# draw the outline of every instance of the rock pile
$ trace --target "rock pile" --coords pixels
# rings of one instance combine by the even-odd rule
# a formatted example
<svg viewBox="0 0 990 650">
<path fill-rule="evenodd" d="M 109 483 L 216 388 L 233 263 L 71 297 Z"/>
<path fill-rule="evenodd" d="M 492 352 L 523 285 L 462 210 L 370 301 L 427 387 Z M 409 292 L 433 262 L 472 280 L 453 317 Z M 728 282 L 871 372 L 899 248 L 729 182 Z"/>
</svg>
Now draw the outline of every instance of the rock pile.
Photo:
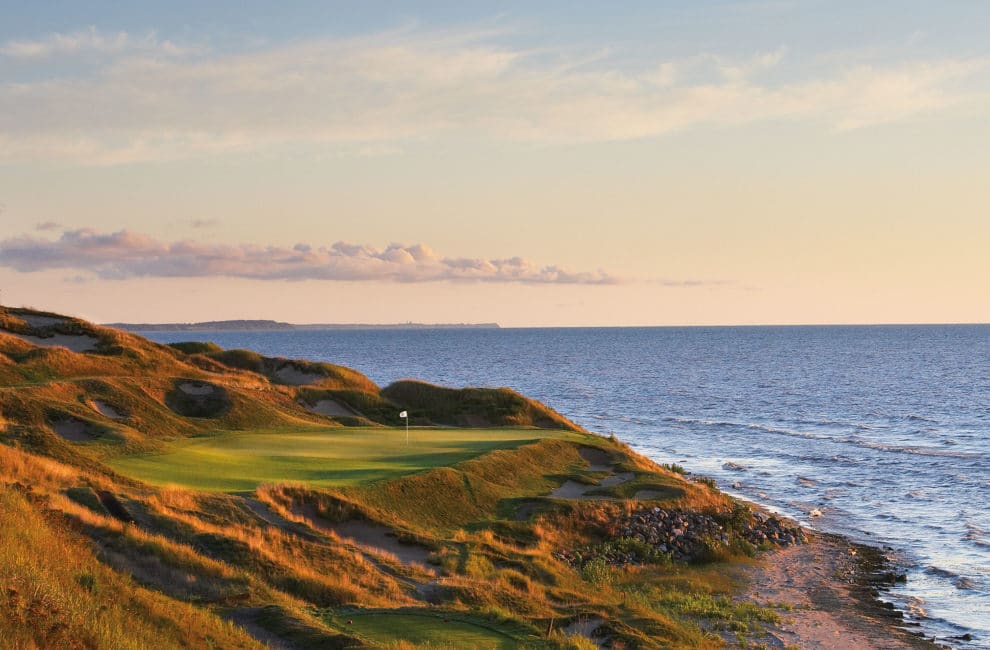
<svg viewBox="0 0 990 650">
<path fill-rule="evenodd" d="M 804 543 L 808 540 L 800 527 L 788 525 L 776 517 L 758 512 L 754 514 L 752 522 L 744 526 L 740 532 L 746 540 L 757 546 L 768 542 L 782 547 Z"/>
<path fill-rule="evenodd" d="M 778 518 L 757 513 L 745 521 L 736 520 L 730 525 L 724 525 L 710 515 L 683 510 L 655 507 L 640 509 L 605 526 L 610 541 L 580 550 L 558 552 L 558 558 L 572 565 L 582 565 L 599 558 L 611 565 L 641 564 L 662 561 L 692 562 L 712 559 L 720 549 L 728 548 L 734 539 L 743 539 L 757 547 L 767 543 L 783 546 L 803 543 L 807 540 L 800 528 L 786 524 Z"/>
</svg>

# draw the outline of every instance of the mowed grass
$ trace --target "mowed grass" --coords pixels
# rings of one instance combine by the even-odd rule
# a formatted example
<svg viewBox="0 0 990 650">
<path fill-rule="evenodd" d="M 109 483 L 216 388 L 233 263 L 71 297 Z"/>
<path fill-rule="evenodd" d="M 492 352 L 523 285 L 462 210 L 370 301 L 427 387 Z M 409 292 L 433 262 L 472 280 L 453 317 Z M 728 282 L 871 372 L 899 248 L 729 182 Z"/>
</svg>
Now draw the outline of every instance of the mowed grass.
<svg viewBox="0 0 990 650">
<path fill-rule="evenodd" d="M 166 452 L 122 457 L 108 462 L 118 472 L 157 485 L 178 485 L 198 490 L 229 492 L 251 491 L 263 483 L 299 482 L 317 486 L 344 486 L 391 478 L 436 467 L 452 465 L 496 449 L 510 449 L 547 437 L 574 437 L 572 432 L 511 428 L 489 429 L 412 429 L 406 444 L 406 430 L 398 428 L 336 428 L 281 431 L 234 432 L 177 441 Z"/>
<path fill-rule="evenodd" d="M 373 642 L 387 644 L 391 642 L 402 641 L 445 649 L 470 650 L 515 650 L 521 647 L 533 647 L 527 644 L 536 640 L 522 637 L 495 628 L 491 624 L 483 625 L 448 617 L 441 613 L 431 612 L 374 611 L 364 612 L 356 611 L 335 618 L 335 622 L 346 630 L 355 632 Z"/>
</svg>

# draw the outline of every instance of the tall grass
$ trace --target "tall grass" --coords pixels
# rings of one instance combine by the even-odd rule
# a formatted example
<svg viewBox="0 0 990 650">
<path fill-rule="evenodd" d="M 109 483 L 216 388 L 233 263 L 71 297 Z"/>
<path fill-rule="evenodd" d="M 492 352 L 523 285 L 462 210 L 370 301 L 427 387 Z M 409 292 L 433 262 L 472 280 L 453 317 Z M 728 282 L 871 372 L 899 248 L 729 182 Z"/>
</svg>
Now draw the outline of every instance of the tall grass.
<svg viewBox="0 0 990 650">
<path fill-rule="evenodd" d="M 219 645 L 232 648 L 256 648 L 260 646 L 240 630 L 211 614 L 140 587 L 96 560 L 86 544 L 78 535 L 52 519 L 43 517 L 18 491 L 0 486 L 0 584 L 3 588 L 0 598 L 0 647 L 13 649 L 84 648 L 130 649 L 141 650 L 150 647 L 204 647 Z"/>
</svg>

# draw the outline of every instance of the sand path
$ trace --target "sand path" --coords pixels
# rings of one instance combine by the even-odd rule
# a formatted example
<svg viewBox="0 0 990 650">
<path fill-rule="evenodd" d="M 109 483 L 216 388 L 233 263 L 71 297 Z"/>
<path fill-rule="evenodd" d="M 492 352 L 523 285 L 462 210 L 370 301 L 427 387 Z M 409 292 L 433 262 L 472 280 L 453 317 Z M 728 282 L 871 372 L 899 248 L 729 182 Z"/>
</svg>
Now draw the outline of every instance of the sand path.
<svg viewBox="0 0 990 650">
<path fill-rule="evenodd" d="M 754 640 L 771 648 L 799 647 L 803 650 L 901 650 L 937 647 L 923 639 L 891 625 L 892 620 L 864 595 L 864 588 L 856 581 L 857 569 L 853 547 L 839 539 L 827 536 L 814 536 L 809 544 L 789 547 L 776 551 L 761 564 L 745 570 L 750 581 L 745 598 L 762 605 L 783 603 L 792 606 L 793 610 L 782 612 L 782 623 L 770 629 L 767 637 Z"/>
</svg>

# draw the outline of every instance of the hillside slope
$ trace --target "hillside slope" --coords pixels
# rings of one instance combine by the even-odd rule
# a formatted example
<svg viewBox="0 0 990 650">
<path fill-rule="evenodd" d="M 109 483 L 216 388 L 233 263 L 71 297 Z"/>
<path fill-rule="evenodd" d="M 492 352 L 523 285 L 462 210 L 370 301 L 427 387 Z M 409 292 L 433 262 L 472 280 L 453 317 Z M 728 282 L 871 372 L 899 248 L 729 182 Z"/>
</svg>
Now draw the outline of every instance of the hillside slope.
<svg viewBox="0 0 990 650">
<path fill-rule="evenodd" d="M 588 434 L 552 409 L 507 389 L 449 389 L 407 380 L 381 389 L 359 372 L 330 364 L 280 359 L 198 343 L 167 346 L 70 317 L 28 309 L 0 309 L 0 601 L 0 647 L 148 647 L 169 647 L 610 648 L 717 647 L 777 619 L 778 612 L 734 600 L 729 569 L 761 547 L 799 542 L 803 535 L 773 519 L 759 518 L 703 481 L 690 480 L 677 468 L 660 467 L 614 440 Z M 398 425 L 397 411 L 408 410 L 418 428 L 410 440 Z M 268 480 L 209 481 L 245 472 Z M 166 476 L 154 486 L 141 478 Z"/>
</svg>

